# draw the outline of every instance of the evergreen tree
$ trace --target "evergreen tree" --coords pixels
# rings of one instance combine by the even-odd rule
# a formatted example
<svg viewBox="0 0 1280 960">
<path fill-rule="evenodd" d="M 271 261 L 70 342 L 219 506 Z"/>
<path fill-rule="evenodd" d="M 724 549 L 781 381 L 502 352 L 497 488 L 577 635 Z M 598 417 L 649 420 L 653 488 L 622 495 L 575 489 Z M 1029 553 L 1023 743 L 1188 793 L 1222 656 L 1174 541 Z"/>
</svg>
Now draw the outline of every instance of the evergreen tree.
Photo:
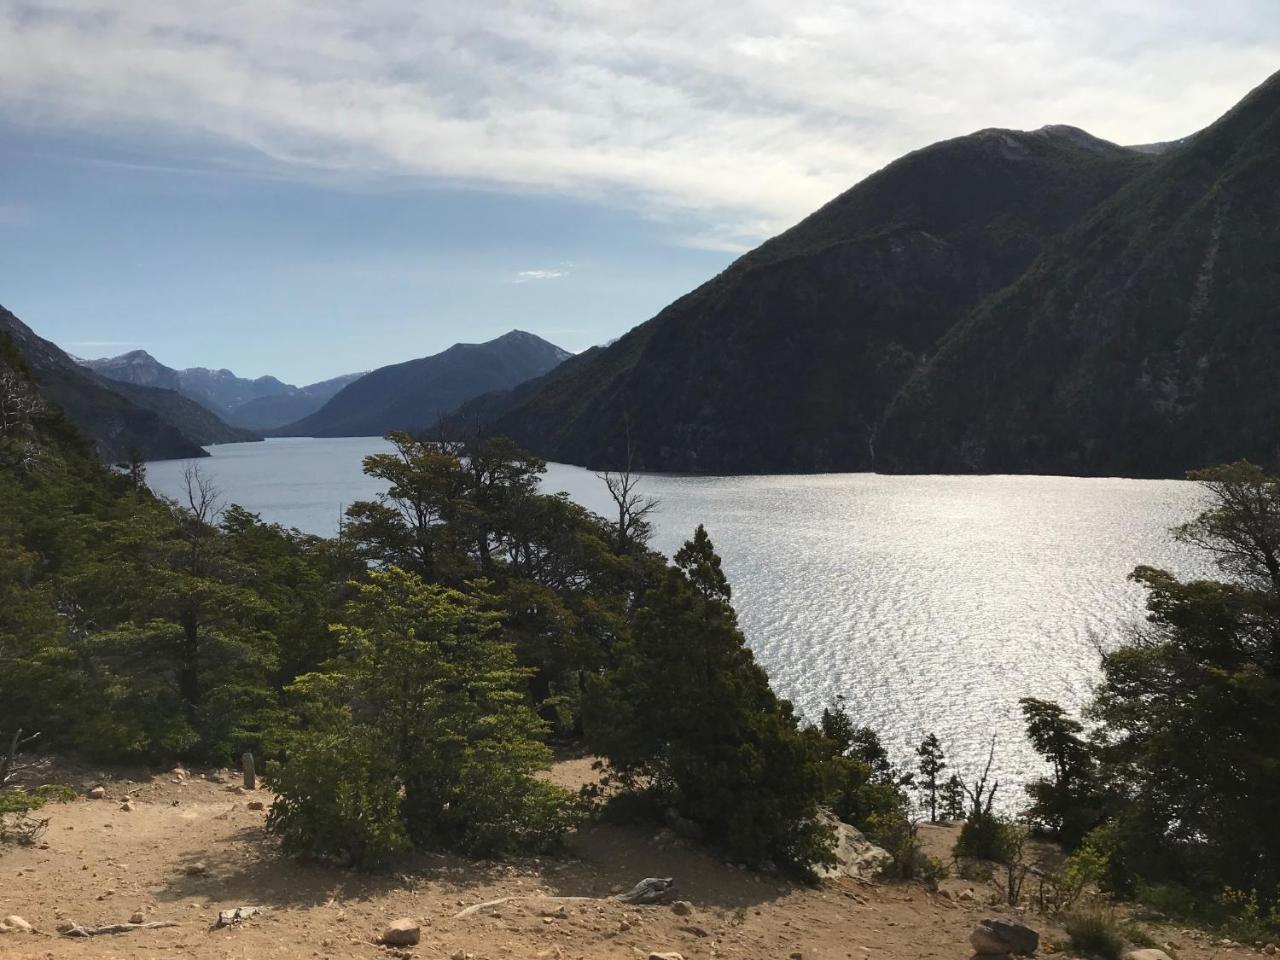
<svg viewBox="0 0 1280 960">
<path fill-rule="evenodd" d="M 704 829 L 709 839 L 733 858 L 757 864 L 771 862 L 806 871 L 831 859 L 829 832 L 817 821 L 818 805 L 823 793 L 822 769 L 800 731 L 789 702 L 776 698 L 738 629 L 719 561 L 702 527 L 677 554 L 677 566 L 668 570 L 642 598 L 617 668 L 604 675 L 594 687 L 586 727 L 589 743 L 608 758 L 613 769 L 630 785 L 646 784 L 663 807 L 672 807 Z"/>
<path fill-rule="evenodd" d="M 939 803 L 943 816 L 947 821 L 954 822 L 964 819 L 966 812 L 966 799 L 961 778 L 953 773 L 942 785 L 939 792 Z"/>
<path fill-rule="evenodd" d="M 918 787 L 929 813 L 931 823 L 938 823 L 938 800 L 941 787 L 939 777 L 947 767 L 941 744 L 936 735 L 930 732 L 916 749 L 918 760 L 917 768 L 920 778 Z"/>
</svg>

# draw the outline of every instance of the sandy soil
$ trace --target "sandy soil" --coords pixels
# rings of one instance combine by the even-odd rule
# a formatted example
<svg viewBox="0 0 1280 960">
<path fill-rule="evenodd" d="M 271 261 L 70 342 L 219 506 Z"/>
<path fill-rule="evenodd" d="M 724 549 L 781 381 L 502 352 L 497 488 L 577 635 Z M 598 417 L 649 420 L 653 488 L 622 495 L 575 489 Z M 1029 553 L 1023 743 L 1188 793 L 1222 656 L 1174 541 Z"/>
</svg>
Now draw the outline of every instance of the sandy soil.
<svg viewBox="0 0 1280 960">
<path fill-rule="evenodd" d="M 422 937 L 411 956 L 463 960 L 494 958 L 643 958 L 651 952 L 678 952 L 686 958 L 895 958 L 920 960 L 969 956 L 967 937 L 977 919 L 1003 913 L 986 902 L 994 893 L 980 884 L 948 879 L 937 894 L 911 884 L 869 885 L 846 879 L 811 888 L 741 871 L 666 833 L 598 826 L 579 832 L 564 859 L 481 864 L 447 856 L 424 857 L 395 875 L 373 876 L 286 860 L 263 828 L 265 812 L 248 807 L 254 800 L 269 805 L 269 792 L 238 793 L 208 772 L 106 779 L 107 798 L 47 807 L 52 820 L 42 846 L 0 849 L 0 916 L 20 914 L 36 931 L 0 935 L 0 957 L 73 958 L 384 958 L 401 953 L 374 943 L 388 922 L 406 916 L 422 923 Z M 648 876 L 674 876 L 693 913 L 681 916 L 669 906 L 633 907 L 608 898 Z M 149 921 L 175 921 L 179 926 L 72 940 L 57 934 L 68 920 L 86 926 L 126 922 L 137 910 Z M 1182 960 L 1205 960 L 1216 953 L 1250 953 L 1214 947 L 1171 931 Z M 266 911 L 232 927 L 211 929 L 220 911 L 250 904 Z M 567 784 L 591 777 L 589 761 L 575 760 L 556 767 L 555 778 Z M 923 827 L 926 843 L 944 856 L 955 835 L 948 827 Z M 455 915 L 468 906 L 506 897 L 522 898 L 460 918 Z M 88 790 L 99 778 L 82 770 L 69 782 Z M 1052 927 L 1032 917 L 1031 924 L 1052 937 Z M 549 897 L 591 898 L 561 904 Z M 973 887 L 973 900 L 958 898 Z"/>
</svg>

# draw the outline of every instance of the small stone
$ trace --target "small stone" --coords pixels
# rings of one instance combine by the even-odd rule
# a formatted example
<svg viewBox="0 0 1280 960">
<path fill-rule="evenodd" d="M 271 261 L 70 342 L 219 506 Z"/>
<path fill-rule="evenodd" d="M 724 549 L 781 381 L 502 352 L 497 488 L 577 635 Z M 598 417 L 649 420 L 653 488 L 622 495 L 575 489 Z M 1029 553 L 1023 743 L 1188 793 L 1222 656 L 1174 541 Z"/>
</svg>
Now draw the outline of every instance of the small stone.
<svg viewBox="0 0 1280 960">
<path fill-rule="evenodd" d="M 97 800 L 106 798 L 106 789 L 100 785 L 89 790 L 87 796 L 91 799 Z"/>
<path fill-rule="evenodd" d="M 33 928 L 29 922 L 19 915 L 7 915 L 0 924 L 1 927 L 5 928 L 5 932 L 10 932 L 29 933 L 33 932 Z"/>
<path fill-rule="evenodd" d="M 1171 960 L 1170 956 L 1163 950 L 1154 948 L 1144 948 L 1130 951 L 1124 955 L 1124 960 Z"/>
<path fill-rule="evenodd" d="M 263 801 L 259 800 L 252 800 L 247 803 L 247 809 L 254 811 L 261 811 L 265 809 L 265 805 Z"/>
<path fill-rule="evenodd" d="M 138 924 L 145 922 L 145 914 L 141 911 L 136 911 L 129 917 L 129 923 Z"/>
<path fill-rule="evenodd" d="M 647 960 L 684 960 L 682 954 L 675 952 L 649 952 Z"/>
<path fill-rule="evenodd" d="M 185 868 L 185 874 L 189 876 L 200 876 L 208 874 L 208 867 L 203 861 L 199 861 L 189 864 Z"/>
<path fill-rule="evenodd" d="M 678 916 L 688 916 L 692 914 L 693 910 L 691 903 L 683 900 L 676 900 L 671 905 L 672 912 Z"/>
<path fill-rule="evenodd" d="M 120 806 L 120 810 L 124 812 L 130 812 L 134 809 L 132 804 L 129 800 L 125 800 Z"/>
<path fill-rule="evenodd" d="M 408 918 L 401 918 L 388 925 L 382 934 L 381 941 L 384 945 L 393 946 L 407 946 L 416 945 L 420 938 L 420 925 L 415 921 Z"/>
<path fill-rule="evenodd" d="M 1273 943 L 1269 943 L 1264 946 L 1263 950 L 1264 954 L 1271 956 L 1275 955 L 1277 952 L 1277 946 Z"/>
<path fill-rule="evenodd" d="M 116 891 L 112 888 L 108 888 L 98 895 L 96 899 L 100 901 L 104 900 L 114 895 Z"/>
<path fill-rule="evenodd" d="M 791 952 L 789 956 L 790 960 L 803 960 L 804 955 L 802 951 L 799 950 Z"/>
</svg>

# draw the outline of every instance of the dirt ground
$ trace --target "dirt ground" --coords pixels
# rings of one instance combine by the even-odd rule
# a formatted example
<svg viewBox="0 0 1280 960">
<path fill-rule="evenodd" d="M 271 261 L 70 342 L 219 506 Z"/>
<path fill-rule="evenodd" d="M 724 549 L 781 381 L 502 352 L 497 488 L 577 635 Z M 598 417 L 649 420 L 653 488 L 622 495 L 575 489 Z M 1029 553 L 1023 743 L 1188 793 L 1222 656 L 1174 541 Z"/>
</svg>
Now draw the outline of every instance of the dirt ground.
<svg viewBox="0 0 1280 960">
<path fill-rule="evenodd" d="M 678 953 L 685 958 L 916 960 L 969 957 L 968 934 L 981 917 L 1009 914 L 989 904 L 995 891 L 981 884 L 948 879 L 936 894 L 914 884 L 867 884 L 844 878 L 811 888 L 737 869 L 663 832 L 594 825 L 572 837 L 567 857 L 493 864 L 445 856 L 423 857 L 402 873 L 374 876 L 287 860 L 264 830 L 265 812 L 249 806 L 270 803 L 269 792 L 242 793 L 215 771 L 147 775 L 80 770 L 64 780 L 85 791 L 101 781 L 108 796 L 44 808 L 52 820 L 40 846 L 0 849 L 0 919 L 16 913 L 34 926 L 34 932 L 0 934 L 0 958 L 383 958 L 399 955 L 435 960 L 646 958 L 651 952 Z M 668 906 L 629 907 L 609 897 L 651 875 L 676 878 L 680 898 L 693 905 L 687 916 Z M 75 940 L 58 934 L 59 925 L 95 926 L 128 922 L 133 914 L 178 925 Z M 1156 938 L 1172 942 L 1180 960 L 1252 954 L 1253 950 L 1221 947 L 1176 931 L 1161 931 Z M 404 916 L 422 924 L 421 942 L 405 954 L 374 942 L 388 923 Z M 954 838 L 953 828 L 924 826 L 921 834 L 932 851 L 945 857 Z M 589 761 L 575 760 L 557 765 L 554 778 L 571 785 L 591 777 Z M 241 906 L 262 907 L 264 912 L 229 927 L 212 929 L 220 911 Z M 462 918 L 456 915 L 467 907 L 506 897 L 517 898 Z M 1053 940 L 1053 927 L 1033 917 L 1026 921 Z M 584 898 L 563 903 L 550 897 Z"/>
</svg>

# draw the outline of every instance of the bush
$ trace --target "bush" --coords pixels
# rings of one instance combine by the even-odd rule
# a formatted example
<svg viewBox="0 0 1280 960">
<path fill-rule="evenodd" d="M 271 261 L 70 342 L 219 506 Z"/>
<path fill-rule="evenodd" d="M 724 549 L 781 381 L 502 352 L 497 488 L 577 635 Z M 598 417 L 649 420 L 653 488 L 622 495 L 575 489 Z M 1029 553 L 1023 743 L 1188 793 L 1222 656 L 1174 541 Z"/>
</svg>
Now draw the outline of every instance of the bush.
<svg viewBox="0 0 1280 960">
<path fill-rule="evenodd" d="M 573 819 L 566 792 L 533 777 L 550 763 L 550 751 L 537 738 L 546 730 L 526 702 L 523 688 L 529 672 L 516 666 L 512 645 L 503 641 L 491 598 L 424 583 L 415 575 L 393 568 L 370 575 L 370 583 L 352 585 L 356 593 L 337 632 L 341 653 L 323 672 L 303 676 L 291 687 L 300 698 L 304 730 L 296 733 L 276 782 L 278 797 L 269 822 L 292 852 L 337 857 L 364 866 L 376 866 L 407 846 L 488 855 L 545 849 L 558 841 Z"/>
<path fill-rule="evenodd" d="M 318 737 L 301 741 L 284 766 L 272 772 L 272 783 L 277 795 L 267 819 L 267 828 L 280 835 L 284 849 L 288 854 L 332 859 L 364 869 L 378 868 L 409 847 L 394 771 L 343 737 Z"/>
<path fill-rule="evenodd" d="M 1126 950 L 1127 942 L 1114 915 L 1098 908 L 1070 913 L 1063 919 L 1063 927 L 1069 938 L 1071 949 L 1075 952 L 1104 960 L 1121 960 Z"/>
<path fill-rule="evenodd" d="M 14 787 L 0 790 L 0 842 L 13 842 L 25 845 L 34 844 L 47 829 L 48 819 L 33 817 L 29 815 L 50 802 L 68 802 L 76 797 L 74 791 L 67 787 L 58 785 L 43 785 L 30 791 Z"/>
<path fill-rule="evenodd" d="M 957 859 L 971 859 L 1006 864 L 1010 861 L 1013 836 L 1016 825 L 995 813 L 985 813 L 975 817 L 971 816 L 963 825 L 953 850 L 953 856 Z"/>
</svg>

